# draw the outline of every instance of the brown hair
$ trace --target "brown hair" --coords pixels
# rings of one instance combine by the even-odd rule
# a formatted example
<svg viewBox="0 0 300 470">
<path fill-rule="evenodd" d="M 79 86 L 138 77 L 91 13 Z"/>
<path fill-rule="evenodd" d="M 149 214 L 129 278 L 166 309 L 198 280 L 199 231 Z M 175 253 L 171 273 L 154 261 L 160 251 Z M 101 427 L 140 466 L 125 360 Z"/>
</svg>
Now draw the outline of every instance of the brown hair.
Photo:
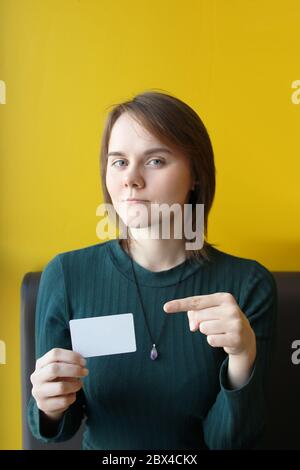
<svg viewBox="0 0 300 470">
<path fill-rule="evenodd" d="M 213 148 L 207 131 L 201 119 L 193 109 L 181 100 L 167 93 L 154 91 L 147 91 L 133 97 L 133 99 L 118 104 L 110 105 L 114 107 L 107 116 L 102 137 L 100 159 L 102 186 L 105 203 L 112 203 L 106 184 L 107 157 L 110 137 L 113 126 L 120 115 L 126 112 L 149 132 L 165 144 L 177 149 L 187 155 L 191 163 L 191 170 L 196 182 L 195 189 L 191 192 L 189 202 L 192 206 L 192 229 L 195 230 L 196 221 L 195 212 L 195 203 L 204 204 L 204 239 L 202 248 L 198 250 L 186 250 L 187 258 L 201 261 L 210 259 L 208 250 L 215 245 L 206 241 L 207 233 L 208 216 L 212 205 L 215 193 L 215 170 Z"/>
</svg>

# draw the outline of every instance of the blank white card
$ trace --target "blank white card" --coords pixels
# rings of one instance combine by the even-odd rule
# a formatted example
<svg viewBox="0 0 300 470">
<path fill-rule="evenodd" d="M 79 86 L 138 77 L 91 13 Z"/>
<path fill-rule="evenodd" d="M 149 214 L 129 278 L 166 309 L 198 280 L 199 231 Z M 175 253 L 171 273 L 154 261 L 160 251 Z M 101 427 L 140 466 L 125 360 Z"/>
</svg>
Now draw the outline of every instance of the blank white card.
<svg viewBox="0 0 300 470">
<path fill-rule="evenodd" d="M 90 357 L 108 355 L 132 352 L 136 352 L 136 342 L 133 315 L 132 313 L 126 313 L 122 314 L 112 315 L 69 320 L 72 344 L 72 349 L 80 354 L 84 357 Z"/>
</svg>

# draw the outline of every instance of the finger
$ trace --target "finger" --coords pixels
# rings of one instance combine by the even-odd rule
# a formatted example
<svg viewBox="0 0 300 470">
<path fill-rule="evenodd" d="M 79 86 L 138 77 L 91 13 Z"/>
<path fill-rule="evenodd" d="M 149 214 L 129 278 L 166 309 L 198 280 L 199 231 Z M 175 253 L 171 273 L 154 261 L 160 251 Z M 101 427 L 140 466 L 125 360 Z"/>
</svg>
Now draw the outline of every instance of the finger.
<svg viewBox="0 0 300 470">
<path fill-rule="evenodd" d="M 185 311 L 190 310 L 197 310 L 203 308 L 211 307 L 215 307 L 221 305 L 222 299 L 222 293 L 216 293 L 212 294 L 206 295 L 187 297 L 185 298 L 172 300 L 164 304 L 163 309 L 168 313 L 172 313 Z"/>
<path fill-rule="evenodd" d="M 220 320 L 227 323 L 230 319 L 232 310 L 232 306 L 226 305 L 228 306 L 224 306 L 212 307 L 207 309 L 203 309 L 194 311 L 188 311 L 187 313 L 189 320 L 190 331 L 195 331 L 199 329 L 199 327 L 202 322 L 216 320 Z"/>
<path fill-rule="evenodd" d="M 40 396 L 51 397 L 65 395 L 67 395 L 71 393 L 75 393 L 81 389 L 82 387 L 82 382 L 80 381 L 74 382 L 72 383 L 63 381 L 60 381 L 56 382 L 49 382 L 43 383 L 39 389 L 39 392 Z"/>
<path fill-rule="evenodd" d="M 208 335 L 207 338 L 207 342 L 213 347 L 232 347 L 232 342 L 231 338 L 229 334 L 219 334 L 217 335 Z"/>
<path fill-rule="evenodd" d="M 222 307 L 217 306 L 219 307 L 213 307 L 201 310 L 191 310 L 187 311 L 187 313 L 189 320 L 190 327 L 196 328 L 198 329 L 199 324 L 203 321 L 216 320 L 221 319 L 224 315 L 224 313 Z"/>
<path fill-rule="evenodd" d="M 78 383 L 76 382 L 81 381 L 81 378 L 77 377 L 58 377 L 52 381 L 61 381 L 73 383 Z"/>
<path fill-rule="evenodd" d="M 77 352 L 60 348 L 53 348 L 40 358 L 36 362 L 36 367 L 41 368 L 53 362 L 63 362 L 72 364 L 76 364 L 84 366 L 86 364 L 86 360 Z"/>
<path fill-rule="evenodd" d="M 200 324 L 198 328 L 200 332 L 206 335 L 213 335 L 224 334 L 228 331 L 226 331 L 226 326 L 227 326 L 225 322 L 221 320 L 212 320 L 208 321 L 200 322 Z"/>
<path fill-rule="evenodd" d="M 82 367 L 77 365 L 64 363 L 54 362 L 42 368 L 37 370 L 35 376 L 35 383 L 39 383 L 52 381 L 58 377 L 85 377 L 88 373 L 88 369 Z"/>
<path fill-rule="evenodd" d="M 43 400 L 42 399 L 43 407 L 43 411 L 48 412 L 57 412 L 61 411 L 64 412 L 66 408 L 76 401 L 76 393 L 71 393 L 71 394 L 53 397 L 47 398 Z"/>
</svg>

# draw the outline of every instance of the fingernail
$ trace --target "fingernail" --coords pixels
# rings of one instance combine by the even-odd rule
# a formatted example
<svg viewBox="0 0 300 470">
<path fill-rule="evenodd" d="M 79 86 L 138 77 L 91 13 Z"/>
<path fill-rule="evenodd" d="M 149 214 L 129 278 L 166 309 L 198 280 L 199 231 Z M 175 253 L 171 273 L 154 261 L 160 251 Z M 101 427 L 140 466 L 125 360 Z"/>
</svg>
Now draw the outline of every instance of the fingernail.
<svg viewBox="0 0 300 470">
<path fill-rule="evenodd" d="M 85 366 L 87 362 L 85 358 L 82 358 L 80 361 L 81 365 L 84 366 Z"/>
<path fill-rule="evenodd" d="M 193 331 L 195 327 L 195 324 L 191 322 L 190 325 L 190 331 Z"/>
</svg>

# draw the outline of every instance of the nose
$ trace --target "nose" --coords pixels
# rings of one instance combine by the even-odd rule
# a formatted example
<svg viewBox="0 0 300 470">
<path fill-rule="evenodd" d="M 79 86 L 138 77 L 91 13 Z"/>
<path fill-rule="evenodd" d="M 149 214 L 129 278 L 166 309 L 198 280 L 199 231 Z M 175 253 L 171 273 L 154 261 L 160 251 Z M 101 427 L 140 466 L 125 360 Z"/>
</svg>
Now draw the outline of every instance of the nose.
<svg viewBox="0 0 300 470">
<path fill-rule="evenodd" d="M 138 169 L 136 168 L 137 169 L 132 168 L 132 169 L 125 172 L 124 173 L 124 183 L 125 187 L 140 187 L 140 188 L 144 187 L 144 179 L 142 175 Z"/>
</svg>

